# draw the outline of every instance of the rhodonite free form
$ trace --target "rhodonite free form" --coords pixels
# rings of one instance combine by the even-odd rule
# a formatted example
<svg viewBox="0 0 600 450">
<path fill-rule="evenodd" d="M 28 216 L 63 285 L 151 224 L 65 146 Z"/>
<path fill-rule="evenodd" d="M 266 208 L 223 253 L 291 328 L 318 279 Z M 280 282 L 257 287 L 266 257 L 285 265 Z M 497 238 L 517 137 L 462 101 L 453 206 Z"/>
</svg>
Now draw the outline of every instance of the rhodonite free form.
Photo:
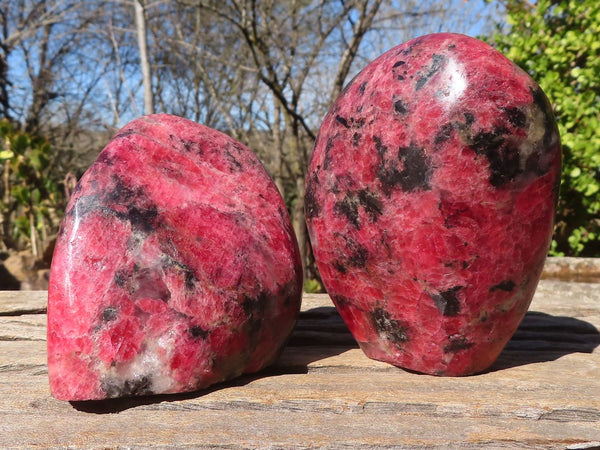
<svg viewBox="0 0 600 450">
<path fill-rule="evenodd" d="M 439 375 L 465 375 L 483 371 L 493 363 L 521 321 L 532 299 L 550 242 L 560 177 L 560 140 L 551 108 L 542 90 L 526 73 L 485 43 L 465 36 L 444 33 L 424 36 L 395 47 L 371 63 L 347 85 L 326 116 L 316 142 L 307 177 L 306 216 L 314 252 L 325 287 L 362 349 L 369 357 L 421 372 Z"/>
<path fill-rule="evenodd" d="M 85 400 L 124 396 L 192 391 L 241 374 L 257 371 L 273 362 L 293 329 L 300 306 L 302 277 L 298 248 L 281 195 L 252 151 L 222 133 L 175 116 L 154 114 L 132 121 L 115 136 L 80 180 L 67 208 L 52 263 L 48 308 L 48 362 L 51 393 L 61 400 Z"/>
</svg>

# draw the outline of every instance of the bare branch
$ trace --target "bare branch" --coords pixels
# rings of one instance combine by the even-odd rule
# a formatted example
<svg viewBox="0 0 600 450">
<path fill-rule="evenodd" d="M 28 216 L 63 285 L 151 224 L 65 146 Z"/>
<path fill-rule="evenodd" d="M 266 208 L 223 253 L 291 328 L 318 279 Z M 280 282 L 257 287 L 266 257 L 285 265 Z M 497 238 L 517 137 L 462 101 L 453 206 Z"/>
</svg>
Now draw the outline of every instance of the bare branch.
<svg viewBox="0 0 600 450">
<path fill-rule="evenodd" d="M 343 53 L 340 59 L 336 76 L 330 97 L 332 103 L 341 91 L 358 51 L 360 44 L 371 27 L 374 19 L 383 0 L 375 0 L 369 9 L 369 1 L 366 0 L 361 7 L 359 19 L 353 26 L 353 34 L 351 39 Z"/>
</svg>

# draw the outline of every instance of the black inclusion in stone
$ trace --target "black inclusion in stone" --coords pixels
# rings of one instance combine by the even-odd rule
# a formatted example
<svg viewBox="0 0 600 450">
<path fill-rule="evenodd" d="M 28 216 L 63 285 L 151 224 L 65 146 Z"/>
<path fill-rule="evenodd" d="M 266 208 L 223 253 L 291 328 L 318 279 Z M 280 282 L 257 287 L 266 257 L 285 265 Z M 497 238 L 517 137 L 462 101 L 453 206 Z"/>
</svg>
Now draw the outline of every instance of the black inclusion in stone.
<svg viewBox="0 0 600 450">
<path fill-rule="evenodd" d="M 362 189 L 357 192 L 357 194 L 360 205 L 362 205 L 365 211 L 370 217 L 373 222 L 376 221 L 377 217 L 381 215 L 383 206 L 381 202 L 378 198 L 374 193 L 367 189 Z"/>
<path fill-rule="evenodd" d="M 191 336 L 195 339 L 206 339 L 209 334 L 209 331 L 205 330 L 201 327 L 197 325 L 193 325 L 195 326 L 190 327 L 189 332 Z"/>
<path fill-rule="evenodd" d="M 525 114 L 522 110 L 517 107 L 513 107 L 509 108 L 505 108 L 504 111 L 510 123 L 514 126 L 522 129 L 526 127 L 527 123 L 527 119 Z"/>
<path fill-rule="evenodd" d="M 112 179 L 114 187 L 107 193 L 106 198 L 110 203 L 115 203 L 124 204 L 128 203 L 132 201 L 139 196 L 139 192 L 126 184 L 121 178 L 116 175 L 113 175 Z"/>
<path fill-rule="evenodd" d="M 338 264 L 345 269 L 349 267 L 361 268 L 365 267 L 369 257 L 369 253 L 366 247 L 348 236 L 349 235 L 338 233 L 334 233 L 335 238 L 342 238 L 345 242 L 346 251 L 345 253 L 346 257 L 338 261 Z"/>
<path fill-rule="evenodd" d="M 405 61 L 397 61 L 392 67 L 392 74 L 396 79 L 400 81 L 404 81 L 405 79 L 405 70 L 404 72 Z"/>
<path fill-rule="evenodd" d="M 352 128 L 356 129 L 360 129 L 361 128 L 365 125 L 366 119 L 363 117 L 360 117 L 356 118 L 351 118 L 351 124 Z"/>
<path fill-rule="evenodd" d="M 520 158 L 519 149 L 514 146 L 506 145 L 501 153 L 491 153 L 487 156 L 490 163 L 491 176 L 490 174 L 490 183 L 494 186 L 501 186 L 509 182 L 514 181 L 517 176 L 521 173 Z"/>
<path fill-rule="evenodd" d="M 127 208 L 127 217 L 133 228 L 137 229 L 144 232 L 152 232 L 156 227 L 156 220 L 158 216 L 158 210 L 156 205 L 143 206 L 134 204 L 130 204 Z"/>
<path fill-rule="evenodd" d="M 365 82 L 362 83 L 359 87 L 359 92 L 362 96 L 364 94 L 367 84 L 366 80 Z"/>
<path fill-rule="evenodd" d="M 360 229 L 360 224 L 358 206 L 358 202 L 350 192 L 348 192 L 342 201 L 337 201 L 334 205 L 333 212 L 337 215 L 341 215 L 345 216 L 350 223 L 357 229 Z"/>
<path fill-rule="evenodd" d="M 506 128 L 497 128 L 491 132 L 483 131 L 477 134 L 473 139 L 471 147 L 476 153 L 485 155 L 489 163 L 490 171 L 489 182 L 495 187 L 500 187 L 512 181 L 521 173 L 520 156 L 518 148 L 511 145 L 507 144 L 505 137 L 509 132 Z"/>
<path fill-rule="evenodd" d="M 126 380 L 124 384 L 124 392 L 128 395 L 147 395 L 152 394 L 152 384 L 150 376 L 144 376 L 131 380 Z"/>
<path fill-rule="evenodd" d="M 185 139 L 179 138 L 171 134 L 170 138 L 172 142 L 176 142 L 179 141 L 183 147 L 186 152 L 190 153 L 194 153 L 200 156 L 203 152 L 200 144 L 197 142 Z"/>
<path fill-rule="evenodd" d="M 324 151 L 323 169 L 325 170 L 329 170 L 331 163 L 332 159 L 331 150 L 332 149 L 334 145 L 334 141 L 333 137 L 328 137 Z"/>
<path fill-rule="evenodd" d="M 230 163 L 231 172 L 237 172 L 241 171 L 243 167 L 242 165 L 236 157 L 230 150 L 231 149 L 225 149 L 224 153 L 227 159 Z"/>
<path fill-rule="evenodd" d="M 115 163 L 111 157 L 108 153 L 104 152 L 102 152 L 98 157 L 96 161 L 98 163 L 103 164 L 107 166 L 111 166 Z"/>
<path fill-rule="evenodd" d="M 349 257 L 349 263 L 351 266 L 360 268 L 365 267 L 368 259 L 369 254 L 367 248 L 361 245 L 356 243 L 356 245 L 351 249 L 353 250 Z"/>
<path fill-rule="evenodd" d="M 546 174 L 551 167 L 554 159 L 551 155 L 554 152 L 560 152 L 560 141 L 557 127 L 552 110 L 552 106 L 541 88 L 537 87 L 536 89 L 530 88 L 534 106 L 542 113 L 542 124 L 535 121 L 532 125 L 536 127 L 543 126 L 543 135 L 540 141 L 535 143 L 535 150 L 530 154 L 525 162 L 525 173 L 540 176 Z M 560 177 L 557 177 L 558 183 L 560 183 Z"/>
<path fill-rule="evenodd" d="M 414 145 L 411 146 L 398 148 L 398 161 L 390 160 L 386 160 L 385 155 L 382 154 L 382 160 L 377 172 L 378 177 L 382 184 L 383 190 L 388 196 L 392 189 L 398 186 L 405 192 L 411 192 L 431 189 L 430 182 L 432 174 L 431 160 L 426 154 L 424 149 Z M 398 162 L 403 167 L 400 170 Z"/>
<path fill-rule="evenodd" d="M 394 166 L 391 167 L 385 166 L 378 168 L 378 176 L 382 184 L 383 189 L 386 194 L 389 195 L 394 187 L 400 183 L 401 177 L 401 172 Z"/>
<path fill-rule="evenodd" d="M 318 184 L 318 179 L 317 174 L 314 174 L 312 178 L 309 179 L 305 190 L 305 213 L 307 219 L 312 219 L 318 216 L 320 212 L 320 206 L 317 199 L 315 190 Z"/>
<path fill-rule="evenodd" d="M 186 290 L 191 291 L 195 289 L 198 279 L 192 270 L 188 268 L 184 273 L 184 282 Z"/>
<path fill-rule="evenodd" d="M 184 285 L 187 291 L 192 291 L 196 289 L 196 284 L 199 280 L 192 268 L 187 265 L 176 260 L 168 255 L 164 255 L 161 261 L 161 267 L 163 271 L 174 270 L 180 277 L 183 273 Z M 163 287 L 162 291 L 165 295 L 168 290 L 161 277 L 159 277 L 151 284 L 158 285 L 162 285 Z"/>
<path fill-rule="evenodd" d="M 406 103 L 401 99 L 395 99 L 394 97 L 393 101 L 394 111 L 399 114 L 402 115 L 406 115 L 408 112 L 408 107 Z"/>
<path fill-rule="evenodd" d="M 496 129 L 490 132 L 486 131 L 482 131 L 475 135 L 472 142 L 471 147 L 477 154 L 482 154 L 486 155 L 490 153 L 498 153 L 500 149 L 505 143 L 505 136 L 509 131 L 505 129 Z"/>
<path fill-rule="evenodd" d="M 102 390 L 108 398 L 114 398 L 124 396 L 123 391 L 123 386 L 119 383 L 112 379 L 105 379 L 107 378 L 101 380 L 101 388 Z"/>
<path fill-rule="evenodd" d="M 263 320 L 264 312 L 269 299 L 269 294 L 265 292 L 260 292 L 257 296 L 253 297 L 252 296 L 244 295 L 241 305 L 247 318 L 250 333 L 258 332 Z"/>
<path fill-rule="evenodd" d="M 101 381 L 101 388 L 108 398 L 126 397 L 148 395 L 153 394 L 152 387 L 152 382 L 150 376 L 145 376 L 133 379 L 126 380 L 122 383 L 112 378 L 106 378 Z"/>
<path fill-rule="evenodd" d="M 338 115 L 336 115 L 335 120 L 339 123 L 346 128 L 348 128 L 350 127 L 348 122 L 347 119 L 344 118 Z"/>
<path fill-rule="evenodd" d="M 259 294 L 254 297 L 248 295 L 244 295 L 242 302 L 242 307 L 244 311 L 245 315 L 249 317 L 257 313 L 261 313 L 263 312 L 268 299 L 268 294 L 264 292 L 260 292 Z"/>
<path fill-rule="evenodd" d="M 549 151 L 553 150 L 552 145 L 557 139 L 557 130 L 551 105 L 548 99 L 541 88 L 537 86 L 537 89 L 530 89 L 533 98 L 533 102 L 542 113 L 543 117 L 544 135 L 542 139 L 543 148 Z"/>
<path fill-rule="evenodd" d="M 411 53 L 417 48 L 424 42 L 425 38 L 426 37 L 422 36 L 412 40 L 410 45 L 398 52 L 398 54 L 407 55 Z"/>
<path fill-rule="evenodd" d="M 507 292 L 512 292 L 516 286 L 516 284 L 511 280 L 505 280 L 501 282 L 500 283 L 490 287 L 489 292 L 493 292 L 499 290 Z"/>
<path fill-rule="evenodd" d="M 451 123 L 446 123 L 439 128 L 439 130 L 434 139 L 434 144 L 438 145 L 450 139 L 454 130 L 454 125 Z"/>
<path fill-rule="evenodd" d="M 345 265 L 340 261 L 334 261 L 332 264 L 335 269 L 339 272 L 343 274 L 347 273 L 347 269 Z"/>
<path fill-rule="evenodd" d="M 136 134 L 136 131 L 132 129 L 128 129 L 114 136 L 115 137 L 111 140 L 114 140 L 127 137 L 133 134 Z"/>
<path fill-rule="evenodd" d="M 431 162 L 425 153 L 425 149 L 412 145 L 408 147 L 401 147 L 398 152 L 398 157 L 404 164 L 404 168 L 400 173 L 400 178 L 398 181 L 404 191 L 409 192 L 420 190 L 425 190 L 430 189 L 430 181 L 432 173 Z"/>
<path fill-rule="evenodd" d="M 433 54 L 432 58 L 432 62 L 430 66 L 426 70 L 425 74 L 420 77 L 419 78 L 416 83 L 416 89 L 417 91 L 423 88 L 432 77 L 442 68 L 443 64 L 446 60 L 446 56 L 435 54 Z"/>
<path fill-rule="evenodd" d="M 386 310 L 380 307 L 377 307 L 371 313 L 371 318 L 376 330 L 381 337 L 390 341 L 396 346 L 401 347 L 410 340 L 409 337 L 409 327 L 402 322 L 392 318 Z"/>
<path fill-rule="evenodd" d="M 475 115 L 469 112 L 464 112 L 463 114 L 465 118 L 465 123 L 469 128 L 475 121 Z"/>
<path fill-rule="evenodd" d="M 460 303 L 457 295 L 458 291 L 464 286 L 456 286 L 452 288 L 441 292 L 437 294 L 429 294 L 433 300 L 436 306 L 444 316 L 455 316 L 459 314 L 460 310 Z"/>
<path fill-rule="evenodd" d="M 383 206 L 377 195 L 366 188 L 354 192 L 348 191 L 344 199 L 338 202 L 334 206 L 334 213 L 345 215 L 352 224 L 358 229 L 360 229 L 359 211 L 359 207 L 362 207 L 374 223 L 381 214 Z"/>
<path fill-rule="evenodd" d="M 125 287 L 126 284 L 128 279 L 130 278 L 130 273 L 129 275 L 127 271 L 121 270 L 117 270 L 115 273 L 114 277 L 114 281 L 117 286 L 123 288 L 121 287 Z"/>
<path fill-rule="evenodd" d="M 116 320 L 117 316 L 118 316 L 118 312 L 117 308 L 111 306 L 104 309 L 104 310 L 102 314 L 102 321 L 107 322 L 111 321 Z"/>
<path fill-rule="evenodd" d="M 466 350 L 472 347 L 474 344 L 468 341 L 465 337 L 461 336 L 453 336 L 449 338 L 449 342 L 443 349 L 444 353 L 458 353 L 459 351 Z"/>
<path fill-rule="evenodd" d="M 374 136 L 373 139 L 375 146 L 375 148 L 378 154 L 383 157 L 387 152 L 388 148 L 384 145 L 380 136 Z"/>
<path fill-rule="evenodd" d="M 341 254 L 345 255 L 339 259 L 334 263 L 338 271 L 344 273 L 351 267 L 358 268 L 364 268 L 366 265 L 369 258 L 369 254 L 368 249 L 358 242 L 350 237 L 346 234 L 335 232 L 333 237 L 345 241 L 345 251 Z"/>
<path fill-rule="evenodd" d="M 106 208 L 107 212 L 113 214 L 121 220 L 128 220 L 134 229 L 144 232 L 150 232 L 155 229 L 158 212 L 157 206 L 150 201 L 143 187 L 132 188 L 125 183 L 122 179 L 115 175 L 113 178 L 114 187 L 106 193 L 103 200 L 109 204 L 127 205 L 127 213 L 120 212 L 110 208 Z"/>
</svg>

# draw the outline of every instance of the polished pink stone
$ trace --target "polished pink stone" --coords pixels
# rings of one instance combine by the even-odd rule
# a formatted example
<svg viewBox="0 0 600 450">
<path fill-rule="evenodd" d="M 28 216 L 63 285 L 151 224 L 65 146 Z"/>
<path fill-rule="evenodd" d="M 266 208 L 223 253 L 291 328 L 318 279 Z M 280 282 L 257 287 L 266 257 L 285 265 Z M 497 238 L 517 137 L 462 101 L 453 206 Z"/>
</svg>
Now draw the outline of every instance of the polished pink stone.
<svg viewBox="0 0 600 450">
<path fill-rule="evenodd" d="M 329 111 L 320 130 L 307 176 L 306 215 L 314 253 L 325 287 L 362 349 L 369 357 L 420 372 L 439 375 L 465 375 L 483 371 L 494 362 L 526 313 L 538 281 L 551 238 L 560 177 L 560 140 L 550 104 L 539 86 L 523 71 L 497 51 L 479 40 L 456 34 L 432 34 L 396 46 L 371 63 L 349 83 Z"/>
<path fill-rule="evenodd" d="M 52 263 L 48 307 L 48 367 L 52 395 L 61 400 L 87 400 L 114 397 L 192 391 L 245 373 L 256 372 L 275 361 L 295 323 L 301 301 L 302 273 L 296 240 L 281 195 L 255 155 L 247 148 L 222 133 L 175 116 L 153 115 L 134 120 L 117 133 L 80 181 L 68 205 Z"/>
</svg>

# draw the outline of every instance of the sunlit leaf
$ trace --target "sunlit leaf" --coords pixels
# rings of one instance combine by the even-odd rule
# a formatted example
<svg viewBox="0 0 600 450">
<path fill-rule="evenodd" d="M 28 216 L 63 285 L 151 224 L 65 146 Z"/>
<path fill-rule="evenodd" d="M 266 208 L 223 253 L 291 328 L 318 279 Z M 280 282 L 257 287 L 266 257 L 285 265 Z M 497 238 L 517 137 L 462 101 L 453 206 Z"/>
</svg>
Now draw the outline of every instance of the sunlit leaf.
<svg viewBox="0 0 600 450">
<path fill-rule="evenodd" d="M 11 159 L 14 155 L 14 153 L 10 150 L 2 150 L 4 151 L 0 151 L 0 160 L 2 160 Z"/>
</svg>

